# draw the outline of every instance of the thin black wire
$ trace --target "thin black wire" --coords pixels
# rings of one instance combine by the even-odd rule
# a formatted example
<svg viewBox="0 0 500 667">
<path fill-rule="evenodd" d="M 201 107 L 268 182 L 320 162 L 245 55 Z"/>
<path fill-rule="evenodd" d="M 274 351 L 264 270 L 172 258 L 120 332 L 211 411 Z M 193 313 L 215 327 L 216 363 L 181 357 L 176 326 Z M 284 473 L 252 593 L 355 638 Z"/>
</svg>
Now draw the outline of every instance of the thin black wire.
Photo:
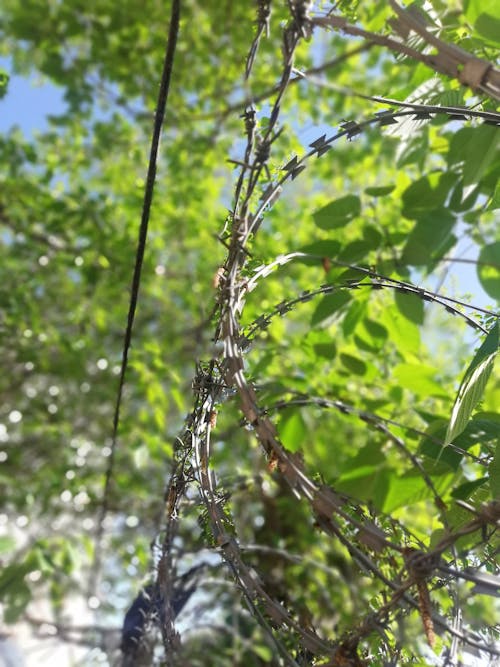
<svg viewBox="0 0 500 667">
<path fill-rule="evenodd" d="M 103 524 L 109 508 L 109 498 L 117 445 L 117 438 L 122 400 L 133 328 L 139 293 L 142 267 L 145 251 L 150 214 L 153 197 L 157 166 L 157 162 L 161 133 L 169 92 L 180 21 L 180 0 L 173 0 L 171 14 L 170 25 L 159 91 L 151 144 L 147 174 L 133 275 L 131 286 L 131 292 L 127 322 L 124 338 L 118 389 L 114 411 L 111 449 L 105 474 L 104 490 L 96 536 L 96 544 L 94 560 L 92 571 L 94 575 L 98 572 L 100 564 L 100 545 L 103 533 Z"/>
</svg>

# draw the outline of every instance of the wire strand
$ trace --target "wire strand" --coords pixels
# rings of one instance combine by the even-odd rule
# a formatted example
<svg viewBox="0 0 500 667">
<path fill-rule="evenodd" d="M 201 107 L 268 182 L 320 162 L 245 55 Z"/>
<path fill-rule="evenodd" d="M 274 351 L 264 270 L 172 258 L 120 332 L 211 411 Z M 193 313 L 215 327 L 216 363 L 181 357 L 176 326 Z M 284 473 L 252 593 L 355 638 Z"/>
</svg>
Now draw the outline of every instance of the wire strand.
<svg viewBox="0 0 500 667">
<path fill-rule="evenodd" d="M 95 588 L 100 565 L 100 550 L 104 527 L 104 522 L 109 509 L 109 499 L 116 455 L 118 432 L 121 408 L 133 328 L 139 295 L 142 268 L 146 245 L 148 229 L 156 176 L 157 163 L 161 134 L 169 93 L 180 22 L 180 0 L 173 0 L 171 12 L 169 32 L 166 47 L 162 73 L 151 142 L 148 166 L 133 274 L 131 285 L 131 293 L 123 345 L 118 388 L 113 416 L 112 438 L 111 449 L 105 474 L 103 494 L 95 541 L 95 549 L 94 560 L 91 570 L 91 586 Z"/>
</svg>

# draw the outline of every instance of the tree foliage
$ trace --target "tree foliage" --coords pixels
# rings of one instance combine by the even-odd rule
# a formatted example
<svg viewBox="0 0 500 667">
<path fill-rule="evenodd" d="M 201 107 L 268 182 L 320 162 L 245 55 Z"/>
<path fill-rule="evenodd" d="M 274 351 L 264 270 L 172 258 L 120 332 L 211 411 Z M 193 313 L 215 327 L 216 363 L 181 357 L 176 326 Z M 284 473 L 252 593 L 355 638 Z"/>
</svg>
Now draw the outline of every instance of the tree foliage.
<svg viewBox="0 0 500 667">
<path fill-rule="evenodd" d="M 97 649 L 113 664 L 118 659 L 121 618 L 142 585 L 154 580 L 167 604 L 151 625 L 147 651 L 138 646 L 135 664 L 248 665 L 322 665 L 457 664 L 480 651 L 485 661 L 498 655 L 498 523 L 500 519 L 500 384 L 494 365 L 500 337 L 495 304 L 500 300 L 499 71 L 495 69 L 500 19 L 496 4 L 471 0 L 415 2 L 404 11 L 394 2 L 183 2 L 132 340 L 115 441 L 113 430 L 126 327 L 156 101 L 169 28 L 170 4 L 155 0 L 87 3 L 4 0 L 1 45 L 17 73 L 37 73 L 64 90 L 66 111 L 50 117 L 48 130 L 28 138 L 16 127 L 1 137 L 0 227 L 3 379 L 0 424 L 3 512 L 1 595 L 5 623 L 51 624 L 60 638 L 90 647 L 81 664 L 94 664 Z M 182 575 L 201 562 L 206 564 L 177 627 L 170 603 Z M 76 599 L 88 600 L 97 624 L 79 625 L 70 614 Z M 50 602 L 47 619 L 34 618 L 33 604 L 42 599 Z M 10 94 L 5 77 L 0 76 L 0 93 Z M 479 281 L 471 299 L 467 280 Z"/>
</svg>

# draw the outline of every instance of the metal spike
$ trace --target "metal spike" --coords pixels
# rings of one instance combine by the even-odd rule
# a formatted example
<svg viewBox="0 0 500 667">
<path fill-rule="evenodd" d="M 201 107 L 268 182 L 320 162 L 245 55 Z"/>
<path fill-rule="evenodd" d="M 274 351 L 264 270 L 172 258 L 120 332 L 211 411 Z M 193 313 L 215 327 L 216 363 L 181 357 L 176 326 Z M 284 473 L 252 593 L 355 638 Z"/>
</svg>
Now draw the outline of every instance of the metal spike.
<svg viewBox="0 0 500 667">
<path fill-rule="evenodd" d="M 325 144 L 325 145 L 317 150 L 317 157 L 319 157 L 333 148 L 332 147 L 330 144 Z"/>
<path fill-rule="evenodd" d="M 298 164 L 298 160 L 297 156 L 294 156 L 283 168 L 282 166 L 282 170 L 287 172 L 291 171 L 296 168 Z"/>
<path fill-rule="evenodd" d="M 306 167 L 305 165 L 301 165 L 299 166 L 291 172 L 291 176 L 292 180 L 296 180 L 295 179 L 302 171 L 306 169 Z"/>
<path fill-rule="evenodd" d="M 362 128 L 359 124 L 354 121 L 344 121 L 339 125 L 343 130 L 347 131 L 347 139 L 351 139 L 362 132 Z"/>
<path fill-rule="evenodd" d="M 325 143 L 326 134 L 324 134 L 309 145 L 309 147 L 317 149 L 318 148 L 322 147 Z"/>
<path fill-rule="evenodd" d="M 394 116 L 394 111 L 384 111 L 377 114 L 380 126 L 383 126 L 393 124 L 398 124 L 398 120 Z"/>
</svg>

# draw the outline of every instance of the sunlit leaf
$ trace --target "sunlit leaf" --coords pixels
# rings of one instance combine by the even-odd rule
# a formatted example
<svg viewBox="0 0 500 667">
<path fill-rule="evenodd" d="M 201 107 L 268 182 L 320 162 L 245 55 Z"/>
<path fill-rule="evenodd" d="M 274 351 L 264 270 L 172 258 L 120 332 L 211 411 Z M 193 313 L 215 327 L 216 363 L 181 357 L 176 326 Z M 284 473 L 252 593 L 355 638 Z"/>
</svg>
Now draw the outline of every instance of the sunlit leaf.
<svg viewBox="0 0 500 667">
<path fill-rule="evenodd" d="M 303 446 L 304 440 L 307 432 L 307 428 L 300 410 L 295 408 L 289 408 L 282 413 L 279 427 L 280 437 L 285 446 L 291 451 L 295 452 Z"/>
<path fill-rule="evenodd" d="M 479 255 L 477 267 L 478 277 L 485 291 L 495 299 L 500 300 L 500 241 L 484 246 L 481 250 Z"/>
<path fill-rule="evenodd" d="M 497 322 L 492 328 L 480 347 L 466 372 L 461 384 L 452 412 L 445 439 L 445 445 L 451 443 L 465 428 L 474 409 L 481 399 L 488 380 L 492 370 L 499 345 L 499 326 Z"/>
<path fill-rule="evenodd" d="M 399 291 L 394 291 L 394 299 L 398 309 L 406 318 L 418 325 L 423 324 L 424 318 L 424 303 L 422 299 L 416 295 L 411 293 L 403 293 Z"/>
</svg>

